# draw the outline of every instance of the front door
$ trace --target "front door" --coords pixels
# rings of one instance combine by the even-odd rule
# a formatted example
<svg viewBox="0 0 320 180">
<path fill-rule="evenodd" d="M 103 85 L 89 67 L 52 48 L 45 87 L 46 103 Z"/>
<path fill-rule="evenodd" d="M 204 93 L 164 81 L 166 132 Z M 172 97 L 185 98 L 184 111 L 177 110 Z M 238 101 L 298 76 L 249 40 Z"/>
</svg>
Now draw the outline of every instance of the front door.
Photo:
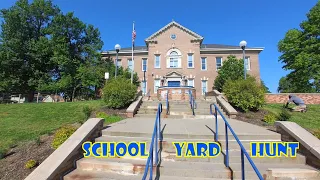
<svg viewBox="0 0 320 180">
<path fill-rule="evenodd" d="M 168 87 L 180 87 L 180 81 L 168 81 Z"/>
</svg>

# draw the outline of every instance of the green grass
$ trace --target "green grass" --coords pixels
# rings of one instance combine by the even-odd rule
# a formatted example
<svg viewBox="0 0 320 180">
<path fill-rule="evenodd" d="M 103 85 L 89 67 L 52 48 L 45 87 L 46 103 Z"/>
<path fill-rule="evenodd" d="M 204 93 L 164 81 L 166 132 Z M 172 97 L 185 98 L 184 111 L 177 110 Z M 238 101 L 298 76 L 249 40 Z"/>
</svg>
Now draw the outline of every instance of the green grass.
<svg viewBox="0 0 320 180">
<path fill-rule="evenodd" d="M 307 109 L 308 108 L 306 113 L 294 112 L 290 112 L 291 116 L 290 121 L 294 122 L 305 128 L 309 130 L 314 131 L 320 130 L 320 105 L 307 105 Z M 274 113 L 278 114 L 281 112 L 283 104 L 268 104 L 263 108 Z M 293 107 L 292 105 L 289 107 Z"/>
<path fill-rule="evenodd" d="M 93 109 L 97 109 L 102 106 L 102 101 L 84 101 L 82 102 L 51 103 L 42 103 L 8 104 L 10 105 L 0 104 L 0 152 L 8 149 L 14 145 L 16 145 L 21 142 L 32 140 L 36 140 L 39 136 L 45 134 L 50 133 L 64 125 L 69 124 L 85 122 L 86 117 L 83 111 L 83 107 L 88 106 Z"/>
</svg>

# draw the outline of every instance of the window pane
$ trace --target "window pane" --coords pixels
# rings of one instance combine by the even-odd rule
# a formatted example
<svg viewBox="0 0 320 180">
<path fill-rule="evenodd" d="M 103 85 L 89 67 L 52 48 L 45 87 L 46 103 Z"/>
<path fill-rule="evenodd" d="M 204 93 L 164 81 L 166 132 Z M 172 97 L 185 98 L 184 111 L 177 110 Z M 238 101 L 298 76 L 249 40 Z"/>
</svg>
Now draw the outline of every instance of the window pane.
<svg viewBox="0 0 320 180">
<path fill-rule="evenodd" d="M 133 69 L 133 62 L 132 64 L 133 61 L 132 60 L 128 60 L 128 68 L 130 71 L 130 73 Z"/>
<path fill-rule="evenodd" d="M 206 58 L 201 58 L 201 69 L 204 70 L 206 69 Z"/>
<path fill-rule="evenodd" d="M 147 59 L 143 59 L 142 61 L 143 65 L 142 70 L 145 71 L 147 70 Z"/>
<path fill-rule="evenodd" d="M 221 57 L 217 57 L 216 60 L 216 67 L 217 69 L 221 69 L 222 63 L 222 58 Z"/>
<path fill-rule="evenodd" d="M 160 57 L 161 56 L 157 55 L 155 57 L 155 68 L 159 68 L 160 66 Z"/>
<path fill-rule="evenodd" d="M 190 55 L 189 53 L 188 58 L 188 67 L 193 67 L 193 55 Z"/>
</svg>

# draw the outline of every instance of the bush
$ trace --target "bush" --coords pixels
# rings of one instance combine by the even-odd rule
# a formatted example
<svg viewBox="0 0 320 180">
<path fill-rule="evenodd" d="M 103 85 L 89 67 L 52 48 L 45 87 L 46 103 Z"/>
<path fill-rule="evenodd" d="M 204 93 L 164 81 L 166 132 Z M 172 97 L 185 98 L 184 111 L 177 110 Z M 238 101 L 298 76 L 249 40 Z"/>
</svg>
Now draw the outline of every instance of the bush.
<svg viewBox="0 0 320 180">
<path fill-rule="evenodd" d="M 246 80 L 242 79 L 237 80 L 233 81 L 231 80 L 227 81 L 223 87 L 223 90 L 228 101 L 234 106 L 245 112 L 252 110 L 256 111 L 260 109 L 263 105 L 265 102 L 265 98 L 264 89 L 256 82 L 255 78 L 249 76 Z"/>
<path fill-rule="evenodd" d="M 275 120 L 276 122 L 277 116 L 276 115 L 272 113 L 267 113 L 269 114 L 265 115 L 263 120 L 267 123 L 270 124 L 274 124 Z"/>
<path fill-rule="evenodd" d="M 229 80 L 235 80 L 242 79 L 244 78 L 244 74 L 243 70 L 244 68 L 242 59 L 240 60 L 236 58 L 236 56 L 231 55 L 227 57 L 227 60 L 223 61 L 223 65 L 219 71 L 218 72 L 218 76 L 215 78 L 214 83 L 214 89 L 219 90 L 217 91 L 223 92 L 223 87 L 225 83 Z"/>
<path fill-rule="evenodd" d="M 97 118 L 102 118 L 106 120 L 108 119 L 106 118 L 110 117 L 104 112 L 98 112 L 96 115 Z"/>
<path fill-rule="evenodd" d="M 290 120 L 291 116 L 290 112 L 287 110 L 283 108 L 281 112 L 278 116 L 277 119 L 280 121 L 286 121 Z"/>
<path fill-rule="evenodd" d="M 68 139 L 76 130 L 76 128 L 71 126 L 66 126 L 61 128 L 55 133 L 54 138 L 52 143 L 52 147 L 55 149 L 56 149 Z"/>
<path fill-rule="evenodd" d="M 30 169 L 36 166 L 37 164 L 38 163 L 34 160 L 31 160 L 27 161 L 27 163 L 25 165 L 26 168 L 29 169 Z"/>
<path fill-rule="evenodd" d="M 85 118 L 86 121 L 90 116 L 92 112 L 92 108 L 88 106 L 84 106 L 82 110 L 84 114 Z"/>
<path fill-rule="evenodd" d="M 119 121 L 123 119 L 122 117 L 115 115 L 111 116 L 109 116 L 107 120 L 106 118 L 106 123 L 109 124 L 111 124 Z"/>
<path fill-rule="evenodd" d="M 103 89 L 103 99 L 107 107 L 112 108 L 120 108 L 128 106 L 134 99 L 137 92 L 137 88 L 135 85 L 131 84 L 131 81 L 127 79 L 122 77 L 119 77 L 115 79 L 112 79 L 107 83 Z"/>
</svg>

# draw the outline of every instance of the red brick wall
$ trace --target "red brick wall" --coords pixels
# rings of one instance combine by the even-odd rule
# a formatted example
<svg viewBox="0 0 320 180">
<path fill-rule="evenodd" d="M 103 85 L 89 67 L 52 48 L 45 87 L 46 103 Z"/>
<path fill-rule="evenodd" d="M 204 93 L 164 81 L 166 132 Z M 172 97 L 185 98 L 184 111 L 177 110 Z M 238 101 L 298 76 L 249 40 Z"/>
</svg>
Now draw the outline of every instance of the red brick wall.
<svg viewBox="0 0 320 180">
<path fill-rule="evenodd" d="M 268 103 L 283 103 L 287 102 L 289 94 L 293 94 L 301 98 L 307 104 L 320 104 L 320 93 L 281 93 L 279 94 L 267 94 L 265 95 L 267 104 Z"/>
</svg>

